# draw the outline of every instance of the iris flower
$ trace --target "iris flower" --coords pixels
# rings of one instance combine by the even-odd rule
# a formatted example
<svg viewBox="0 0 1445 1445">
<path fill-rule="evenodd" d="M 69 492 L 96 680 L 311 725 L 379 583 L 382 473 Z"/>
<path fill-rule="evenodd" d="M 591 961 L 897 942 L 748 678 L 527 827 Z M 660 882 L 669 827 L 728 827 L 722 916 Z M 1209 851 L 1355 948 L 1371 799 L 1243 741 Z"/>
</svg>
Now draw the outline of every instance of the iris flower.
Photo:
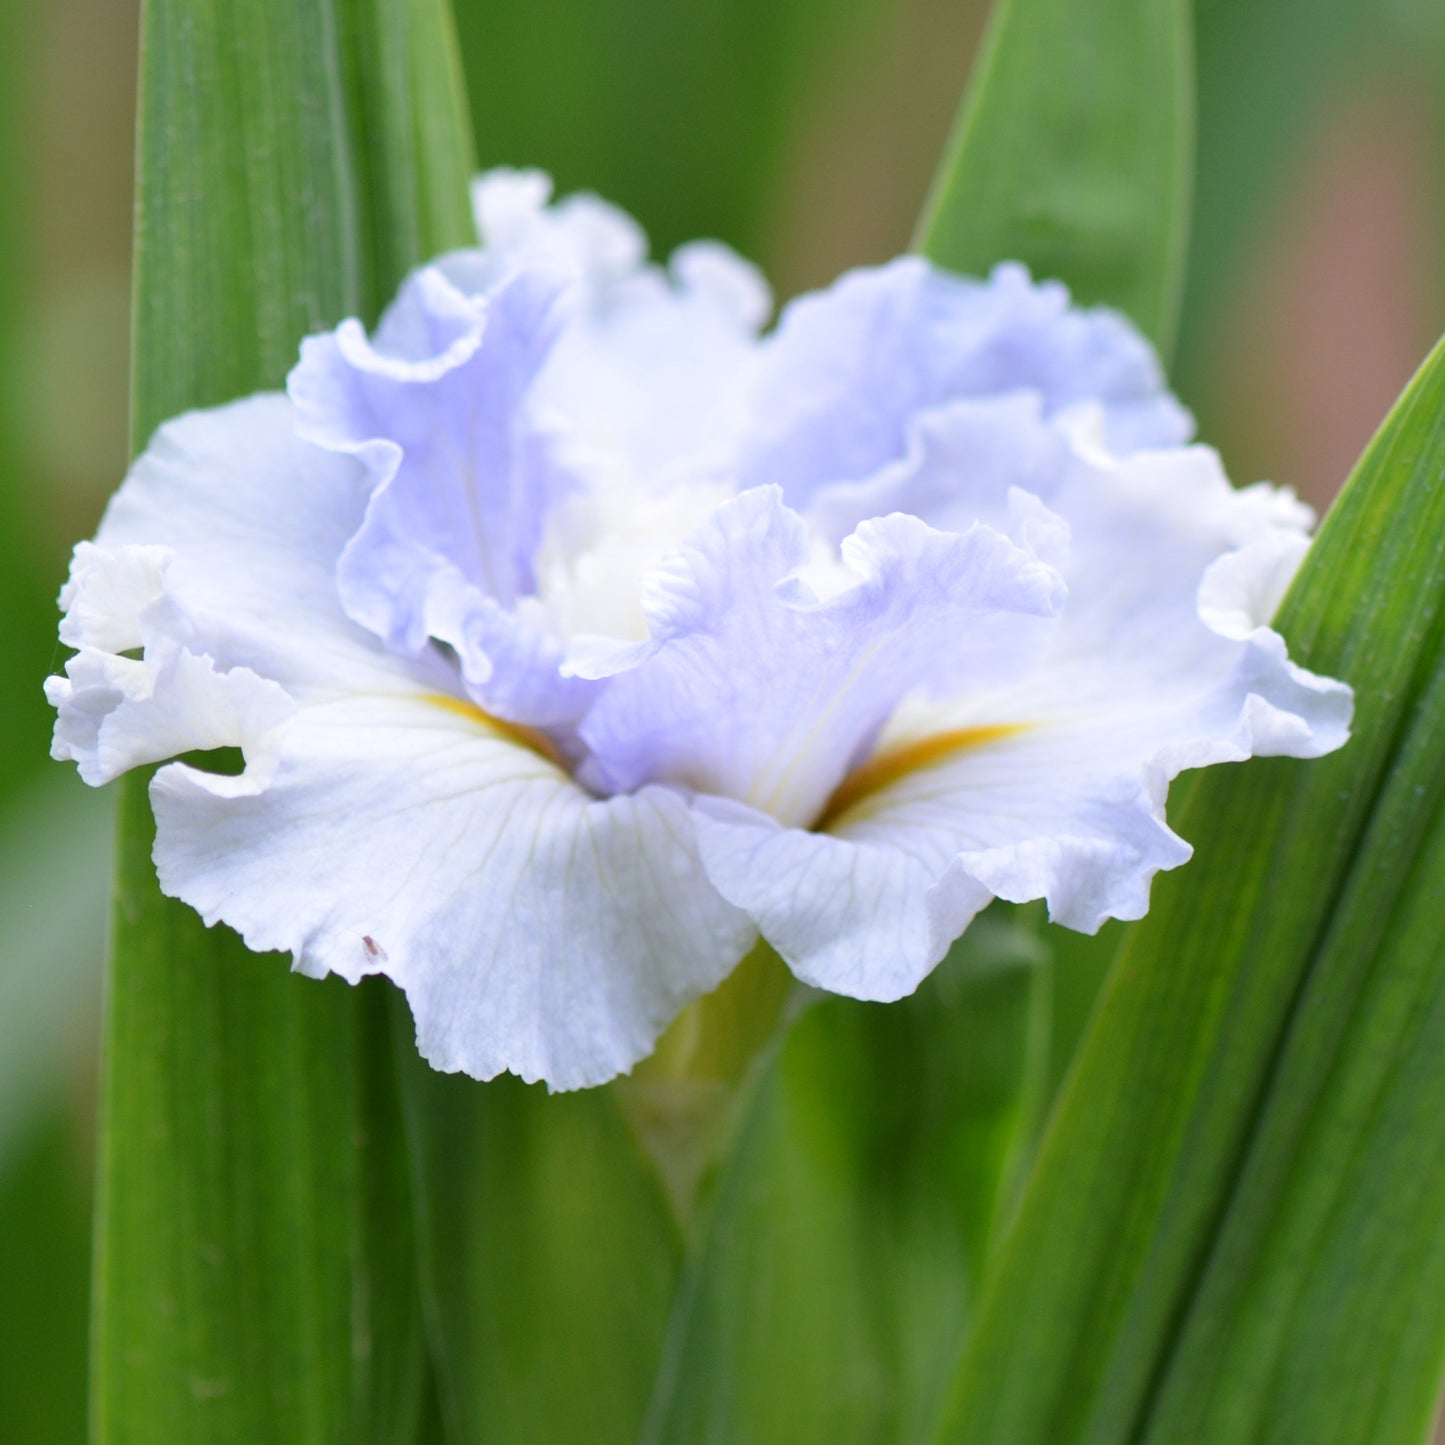
<svg viewBox="0 0 1445 1445">
<path fill-rule="evenodd" d="M 1084 932 L 1146 912 L 1151 877 L 1190 856 L 1164 818 L 1167 785 L 1181 770 L 1263 754 L 1317 757 L 1347 738 L 1350 690 L 1295 666 L 1269 620 L 1307 546 L 1308 508 L 1265 484 L 1236 491 L 1165 386 L 1150 347 L 1118 314 L 1073 308 L 1065 291 L 1010 264 L 970 281 L 908 256 L 793 302 L 768 333 L 769 295 L 754 269 L 717 244 L 690 245 L 656 267 L 634 222 L 592 196 L 551 204 L 544 176 L 499 171 L 475 186 L 480 243 L 414 272 L 371 336 L 354 320 L 305 342 L 286 390 L 179 417 L 159 429 L 71 566 L 60 636 L 76 653 L 47 687 L 58 714 L 53 751 L 97 785 L 135 767 L 225 746 L 243 750 L 239 774 L 172 760 L 151 781 L 161 888 L 311 976 L 388 974 L 408 995 L 422 1053 L 436 1068 L 585 1087 L 631 1068 L 683 1006 L 718 986 L 761 935 L 805 983 L 868 1000 L 910 993 L 989 900 L 1046 900 L 1053 920 Z"/>
</svg>

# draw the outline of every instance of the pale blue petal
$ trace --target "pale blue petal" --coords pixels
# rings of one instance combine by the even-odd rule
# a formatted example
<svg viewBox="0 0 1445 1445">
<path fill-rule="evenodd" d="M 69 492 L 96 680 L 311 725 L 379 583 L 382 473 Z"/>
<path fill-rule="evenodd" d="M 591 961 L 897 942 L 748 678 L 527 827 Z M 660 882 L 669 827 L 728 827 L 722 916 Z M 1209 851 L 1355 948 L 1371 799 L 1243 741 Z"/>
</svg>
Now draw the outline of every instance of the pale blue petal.
<svg viewBox="0 0 1445 1445">
<path fill-rule="evenodd" d="M 336 560 L 363 517 L 371 484 L 362 466 L 353 458 L 321 451 L 296 436 L 290 403 L 281 394 L 265 394 L 173 419 L 158 429 L 106 510 L 94 544 L 80 544 L 60 603 L 68 610 L 61 634 L 68 645 L 119 654 L 165 636 L 210 658 L 222 670 L 247 667 L 301 698 L 347 689 L 380 691 L 415 668 L 389 653 L 371 633 L 347 619 L 336 596 Z M 427 674 L 440 679 L 450 670 L 436 666 Z"/>
<path fill-rule="evenodd" d="M 841 565 L 822 574 L 831 585 L 820 595 L 807 571 L 811 551 L 805 524 L 770 487 L 726 503 L 649 582 L 644 601 L 651 632 L 651 654 L 612 679 L 580 730 L 593 755 L 587 779 L 610 789 L 626 789 L 661 778 L 745 801 L 789 822 L 808 824 L 823 808 L 831 792 L 906 693 L 985 685 L 1024 668 L 1043 645 L 1064 597 L 1058 573 L 1046 562 L 993 528 L 978 525 L 960 534 L 944 534 L 901 514 L 866 523 L 844 542 Z"/>
<path fill-rule="evenodd" d="M 619 208 L 591 194 L 577 194 L 550 205 L 553 186 L 550 177 L 535 169 L 496 168 L 476 177 L 470 190 L 478 236 L 490 266 L 503 272 L 541 264 L 566 269 L 581 285 L 588 301 L 595 301 L 644 266 L 648 248 L 646 236 L 636 221 Z"/>
<path fill-rule="evenodd" d="M 829 833 L 802 832 L 730 801 L 699 797 L 694 805 L 701 855 L 709 876 L 724 897 L 746 911 L 798 976 L 822 988 L 866 999 L 889 1000 L 908 994 L 931 971 L 977 911 L 996 895 L 1018 902 L 1047 899 L 1053 920 L 1092 933 L 1106 917 L 1137 918 L 1146 910 L 1151 876 L 1188 859 L 1190 849 L 1165 826 L 1160 799 L 1150 796 L 1141 777 L 1148 752 L 1102 727 L 1085 738 L 1040 728 L 985 742 L 900 778 L 829 822 Z"/>
<path fill-rule="evenodd" d="M 465 296 L 435 267 L 411 276 L 373 342 L 354 321 L 306 343 L 288 384 L 302 436 L 328 449 L 359 457 L 376 483 L 362 524 L 342 555 L 336 578 L 346 612 L 397 651 L 419 656 L 437 640 L 455 650 L 464 677 L 482 704 L 517 721 L 546 725 L 576 717 L 588 689 L 558 675 L 559 649 L 507 611 L 533 587 L 532 564 L 550 510 L 578 484 L 556 435 L 535 421 L 528 397 L 561 323 L 566 282 L 553 270 L 518 273 L 484 296 Z"/>
<path fill-rule="evenodd" d="M 108 507 L 95 541 L 78 546 L 60 602 L 66 610 L 60 635 L 77 652 L 45 687 L 58 712 L 53 755 L 75 760 L 87 781 L 101 783 L 132 767 L 193 751 L 238 745 L 255 761 L 266 752 L 268 731 L 297 703 L 346 691 L 380 694 L 415 685 L 455 691 L 455 675 L 436 658 L 409 667 L 343 614 L 334 590 L 337 557 L 362 516 L 368 489 L 364 468 L 352 458 L 324 453 L 296 437 L 287 398 L 271 393 L 176 418 L 159 428 Z"/>
<path fill-rule="evenodd" d="M 621 469 L 632 479 L 660 488 L 676 478 L 715 473 L 729 467 L 745 396 L 758 358 L 757 334 L 771 307 L 767 289 L 753 267 L 719 244 L 695 243 L 675 252 L 667 269 L 650 266 L 620 281 L 574 315 L 538 380 L 538 410 L 564 426 L 572 444 L 599 464 Z"/>
<path fill-rule="evenodd" d="M 755 360 L 757 335 L 771 311 L 771 294 L 758 270 L 719 242 L 695 242 L 678 249 L 666 268 L 647 262 L 647 238 L 632 217 L 592 194 L 576 194 L 549 205 L 551 181 L 540 172 L 498 169 L 476 179 L 472 196 L 484 251 L 456 253 L 441 263 L 463 290 L 481 291 L 510 270 L 543 266 L 562 269 L 571 279 L 569 320 L 537 383 L 535 406 L 565 429 L 572 446 L 602 468 L 621 468 L 634 480 L 663 485 L 673 476 L 717 470 L 731 451 L 745 386 Z"/>
<path fill-rule="evenodd" d="M 919 413 L 962 398 L 1036 392 L 1049 415 L 1089 402 L 1101 407 L 1108 441 L 1117 450 L 1178 444 L 1192 431 L 1192 420 L 1167 392 L 1159 364 L 1147 342 L 1121 317 L 1109 311 L 1070 310 L 1066 289 L 1056 283 L 1032 284 L 1022 267 L 1002 264 L 985 283 L 950 275 L 913 256 L 876 269 L 852 272 L 825 292 L 800 298 L 786 309 L 759 370 L 749 434 L 742 448 L 741 467 L 745 485 L 780 484 L 790 504 L 804 509 L 817 488 L 831 482 L 860 480 L 905 453 L 909 423 Z"/>
<path fill-rule="evenodd" d="M 467 587 L 452 594 L 445 580 L 437 586 L 433 616 L 440 637 L 457 638 L 455 649 L 463 682 L 469 695 L 496 716 L 549 731 L 570 757 L 576 752 L 574 726 L 598 693 L 597 683 L 566 671 L 567 652 L 564 642 Z"/>
<path fill-rule="evenodd" d="M 814 492 L 806 514 L 811 527 L 821 536 L 839 540 L 865 519 L 901 510 L 943 530 L 961 530 L 977 520 L 1007 530 L 1013 507 L 1010 496 L 1021 490 L 1047 503 L 1068 476 L 1082 467 L 1066 436 L 1047 422 L 1040 397 L 1034 393 L 1014 393 L 999 397 L 962 399 L 919 413 L 906 423 L 902 454 L 860 480 L 824 484 Z"/>
<path fill-rule="evenodd" d="M 426 577 L 445 564 L 504 606 L 525 591 L 547 508 L 555 499 L 559 478 L 549 470 L 548 439 L 528 425 L 524 401 L 559 329 L 561 288 L 554 273 L 520 274 L 487 297 L 464 297 L 433 267 L 411 276 L 393 310 L 409 317 L 406 327 L 386 323 L 373 343 L 354 320 L 303 344 L 302 359 L 287 381 L 301 435 L 329 449 L 358 455 L 378 483 L 365 520 L 342 568 L 343 596 L 355 616 L 392 644 L 416 650 L 432 635 L 425 624 Z M 381 334 L 406 330 L 407 349 L 382 349 Z"/>
<path fill-rule="evenodd" d="M 815 986 L 862 999 L 890 1002 L 913 992 L 992 895 L 986 886 L 960 870 L 933 866 L 921 843 L 917 850 L 901 839 L 870 846 L 822 833 L 784 827 L 773 818 L 732 800 L 701 796 L 693 802 L 699 849 L 709 876 L 722 895 L 747 912 L 798 978 Z"/>
<path fill-rule="evenodd" d="M 256 950 L 289 950 L 301 971 L 315 976 L 385 974 L 405 990 L 416 1020 L 419 1049 L 434 1067 L 486 1079 L 506 1070 L 561 1090 L 603 1083 L 645 1056 L 678 1010 L 722 981 L 756 936 L 746 917 L 719 899 L 700 868 L 684 801 L 662 788 L 604 801 L 591 798 L 549 763 L 485 725 L 421 697 L 347 697 L 301 709 L 276 732 L 276 762 L 268 777 L 220 777 L 175 764 L 156 774 L 151 791 L 158 827 L 155 855 L 162 888 L 197 909 L 208 923 L 227 922 Z"/>
</svg>

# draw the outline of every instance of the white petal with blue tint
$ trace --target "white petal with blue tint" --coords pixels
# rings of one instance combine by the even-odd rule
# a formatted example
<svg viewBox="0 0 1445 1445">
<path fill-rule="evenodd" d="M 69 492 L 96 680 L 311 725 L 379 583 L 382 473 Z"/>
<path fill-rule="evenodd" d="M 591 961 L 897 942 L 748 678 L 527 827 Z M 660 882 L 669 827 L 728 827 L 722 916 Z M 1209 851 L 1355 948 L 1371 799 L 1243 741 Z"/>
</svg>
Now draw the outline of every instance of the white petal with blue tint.
<svg viewBox="0 0 1445 1445">
<path fill-rule="evenodd" d="M 142 646 L 144 639 L 143 616 L 164 597 L 164 575 L 173 555 L 168 547 L 156 545 L 122 547 L 113 550 L 84 541 L 75 548 L 70 573 L 59 600 L 64 613 L 59 631 L 62 644 L 78 649 L 90 647 L 118 653 Z"/>
<path fill-rule="evenodd" d="M 416 1020 L 419 1050 L 435 1067 L 486 1079 L 505 1070 L 564 1089 L 604 1082 L 648 1054 L 661 1031 L 682 1006 L 719 984 L 753 937 L 747 919 L 720 900 L 701 875 L 685 805 L 660 788 L 602 801 L 590 798 L 551 763 L 493 732 L 483 721 L 425 698 L 346 698 L 300 711 L 280 733 L 277 771 L 261 785 L 172 765 L 157 775 L 152 791 L 159 831 L 156 856 L 162 887 L 195 907 L 209 923 L 224 919 L 254 948 L 290 951 L 303 972 L 356 978 L 382 971 L 404 988 Z"/>
<path fill-rule="evenodd" d="M 525 399 L 555 336 L 563 285 L 553 273 L 519 273 L 480 299 L 463 295 L 434 267 L 410 277 L 394 310 L 412 315 L 407 351 L 387 349 L 385 320 L 373 345 L 354 321 L 306 343 L 288 384 L 303 436 L 328 449 L 361 458 L 376 482 L 363 524 L 342 558 L 339 584 L 347 612 L 392 646 L 418 653 L 434 637 L 464 647 L 467 613 L 483 597 L 509 608 L 530 586 L 530 570 L 549 507 L 572 485 L 551 438 L 529 420 Z"/>
<path fill-rule="evenodd" d="M 137 766 L 161 761 L 182 752 L 237 747 L 250 751 L 261 769 L 270 732 L 293 708 L 285 690 L 242 667 L 219 674 L 210 660 L 171 643 L 147 647 L 144 660 L 127 658 L 93 649 L 83 649 L 66 664 L 65 676 L 49 678 L 45 694 L 58 713 L 51 756 L 76 762 L 83 780 L 98 786 Z"/>
<path fill-rule="evenodd" d="M 758 273 L 720 245 L 696 244 L 679 249 L 666 268 L 646 267 L 605 291 L 590 305 L 581 304 L 539 379 L 536 401 L 541 412 L 564 425 L 575 447 L 612 482 L 639 482 L 655 490 L 681 477 L 711 474 L 729 467 L 745 396 L 757 362 L 757 334 L 772 305 Z"/>
<path fill-rule="evenodd" d="M 1034 393 L 1051 414 L 1081 403 L 1096 403 L 1103 412 L 1108 440 L 1116 450 L 1179 444 L 1193 431 L 1190 417 L 1167 392 L 1157 360 L 1148 345 L 1119 315 L 1105 311 L 1084 312 L 1069 308 L 1067 292 L 1056 284 L 1032 285 L 1020 266 L 1000 266 L 986 283 L 952 276 L 910 256 L 880 268 L 849 273 L 827 291 L 791 303 L 764 351 L 741 453 L 745 485 L 778 484 L 791 504 L 804 509 L 818 486 L 862 479 L 904 453 L 908 426 L 917 414 L 958 398 Z"/>
<path fill-rule="evenodd" d="M 478 179 L 472 194 L 484 251 L 453 254 L 442 263 L 462 289 L 482 290 L 512 270 L 559 266 L 572 278 L 571 317 L 538 382 L 534 400 L 539 412 L 564 424 L 573 444 L 596 465 L 612 464 L 607 485 L 658 482 L 714 465 L 735 439 L 737 414 L 755 361 L 757 333 L 771 311 L 770 291 L 757 269 L 717 242 L 696 242 L 678 249 L 665 269 L 646 263 L 647 241 L 633 219 L 593 195 L 573 195 L 549 208 L 550 180 L 536 171 L 494 171 Z"/>
<path fill-rule="evenodd" d="M 64 631 L 85 611 L 84 595 L 95 572 L 88 557 L 101 553 L 115 566 L 128 557 L 148 557 L 153 589 L 138 616 L 155 618 L 162 632 L 211 657 L 221 670 L 247 666 L 301 699 L 347 689 L 379 690 L 410 674 L 407 662 L 387 652 L 365 629 L 347 622 L 339 604 L 335 578 L 337 557 L 363 518 L 369 487 L 363 468 L 352 459 L 316 449 L 296 436 L 292 409 L 283 396 L 264 395 L 175 419 L 159 429 L 106 510 L 95 544 L 81 544 L 62 603 L 68 608 Z M 105 640 L 89 630 L 82 641 L 117 652 L 142 644 L 140 623 Z"/>
<path fill-rule="evenodd" d="M 986 885 L 951 868 L 946 851 L 922 852 L 908 840 L 885 839 L 878 847 L 861 846 L 849 839 L 784 827 L 766 814 L 728 799 L 702 798 L 695 805 L 701 854 L 709 875 L 721 892 L 746 912 L 798 976 L 814 986 L 864 999 L 893 1001 L 912 992 L 992 895 Z"/>
<path fill-rule="evenodd" d="M 472 184 L 472 202 L 477 231 L 488 263 L 499 273 L 542 263 L 564 267 L 576 276 L 591 299 L 605 293 L 609 287 L 635 273 L 645 263 L 648 247 L 642 228 L 626 213 L 592 195 L 573 195 L 551 206 L 552 182 L 541 171 L 498 168 L 477 177 Z"/>
</svg>

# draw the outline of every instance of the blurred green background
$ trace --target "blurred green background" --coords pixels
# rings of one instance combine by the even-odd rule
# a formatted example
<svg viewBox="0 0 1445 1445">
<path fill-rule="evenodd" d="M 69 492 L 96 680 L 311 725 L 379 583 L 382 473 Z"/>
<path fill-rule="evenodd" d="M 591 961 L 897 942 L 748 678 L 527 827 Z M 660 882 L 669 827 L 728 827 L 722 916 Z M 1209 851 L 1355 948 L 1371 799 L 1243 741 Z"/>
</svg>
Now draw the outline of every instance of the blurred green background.
<svg viewBox="0 0 1445 1445">
<path fill-rule="evenodd" d="M 9 199 L 0 239 L 0 597 L 7 619 L 0 699 L 0 1441 L 63 1445 L 82 1440 L 94 1090 L 110 842 L 110 801 L 46 758 L 50 718 L 39 687 L 58 660 L 54 602 L 72 542 L 90 533 L 125 464 L 131 141 L 139 0 L 10 0 L 8 44 L 0 48 L 0 193 Z M 1445 9 L 1430 0 L 1200 0 L 1198 176 L 1189 286 L 1174 371 L 1178 388 L 1240 483 L 1268 476 L 1324 505 L 1445 320 Z M 635 212 L 662 253 L 691 236 L 719 235 L 763 264 L 781 299 L 906 246 L 989 9 L 984 0 L 560 0 L 547 5 L 456 0 L 481 162 L 542 165 L 562 189 L 593 188 Z"/>
</svg>

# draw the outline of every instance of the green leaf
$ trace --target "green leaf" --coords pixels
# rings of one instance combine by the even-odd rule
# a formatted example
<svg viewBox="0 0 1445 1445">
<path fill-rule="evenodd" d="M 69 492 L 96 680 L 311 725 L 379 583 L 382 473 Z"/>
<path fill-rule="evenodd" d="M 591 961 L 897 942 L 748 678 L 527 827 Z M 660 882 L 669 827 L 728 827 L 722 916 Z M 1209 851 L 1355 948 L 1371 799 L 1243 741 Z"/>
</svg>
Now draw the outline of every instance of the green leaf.
<svg viewBox="0 0 1445 1445">
<path fill-rule="evenodd" d="M 23 1134 L 12 1140 L 0 1179 L 0 1276 L 4 1281 L 4 1297 L 0 1309 L 0 1439 L 34 1445 L 81 1445 L 86 1438 L 85 1359 L 89 1241 L 88 1131 L 76 1116 L 75 1099 L 55 1088 L 32 1103 Z"/>
<path fill-rule="evenodd" d="M 984 274 L 1000 259 L 1022 259 L 1037 276 L 1063 279 L 1081 304 L 1105 303 L 1125 311 L 1167 353 L 1179 304 L 1189 207 L 1193 113 L 1189 4 L 1181 0 L 999 0 L 916 237 L 917 248 L 941 265 L 963 273 Z"/>
<path fill-rule="evenodd" d="M 649 1445 L 743 1441 L 796 1445 L 918 1439 L 932 1415 L 969 1321 L 977 1281 L 1027 1151 L 1048 1051 L 1045 973 L 1030 934 L 990 920 L 978 924 L 914 998 L 883 1007 L 831 997 L 816 1003 L 797 1021 L 762 1074 L 722 1173 L 705 1231 L 679 1298 L 645 1439 Z"/>
<path fill-rule="evenodd" d="M 682 1241 L 651 1163 L 644 1158 L 610 1088 L 555 1095 L 506 1077 L 485 1085 L 430 1070 L 416 1054 L 410 1017 L 397 1001 L 397 1045 L 418 1183 L 424 1288 L 449 1441 L 528 1445 L 541 1441 L 587 1441 L 589 1445 L 633 1445 L 648 1398 L 681 1264 Z"/>
<path fill-rule="evenodd" d="M 93 1435 L 98 1442 L 413 1441 L 429 1408 L 401 1119 L 393 1075 L 383 985 L 318 984 L 290 977 L 283 958 L 250 956 L 226 930 L 206 931 L 191 912 L 159 896 L 149 858 L 152 828 L 143 780 L 131 779 L 122 788 L 119 875 L 106 1030 L 93 1367 Z M 463 111 L 440 0 L 154 0 L 145 8 L 138 167 L 134 436 L 139 443 L 167 415 L 281 383 L 303 334 L 352 312 L 372 316 L 407 264 L 467 237 Z"/>
<path fill-rule="evenodd" d="M 1438 1205 L 1445 1185 L 1445 1115 L 1439 1107 L 1445 1040 L 1445 949 L 1437 922 L 1445 874 L 1445 667 L 1445 348 L 1438 348 L 1394 409 L 1330 515 L 1278 619 L 1295 657 L 1314 670 L 1345 677 L 1357 688 L 1355 736 L 1339 754 L 1310 764 L 1279 759 L 1209 772 L 1198 780 L 1177 823 L 1198 850 L 1188 867 L 1158 882 L 1151 915 L 1129 935 L 1057 1109 L 953 1392 L 941 1441 L 1011 1445 L 1268 1441 L 1387 1445 L 1424 1439 L 1445 1359 L 1445 1235 Z"/>
<path fill-rule="evenodd" d="M 181 408 L 214 404 L 283 381 L 302 336 L 352 313 L 374 318 L 407 267 L 471 237 L 465 189 L 469 160 L 461 95 L 441 0 L 263 0 L 154 0 L 146 9 L 138 143 L 133 426 L 136 443 Z"/>
</svg>

